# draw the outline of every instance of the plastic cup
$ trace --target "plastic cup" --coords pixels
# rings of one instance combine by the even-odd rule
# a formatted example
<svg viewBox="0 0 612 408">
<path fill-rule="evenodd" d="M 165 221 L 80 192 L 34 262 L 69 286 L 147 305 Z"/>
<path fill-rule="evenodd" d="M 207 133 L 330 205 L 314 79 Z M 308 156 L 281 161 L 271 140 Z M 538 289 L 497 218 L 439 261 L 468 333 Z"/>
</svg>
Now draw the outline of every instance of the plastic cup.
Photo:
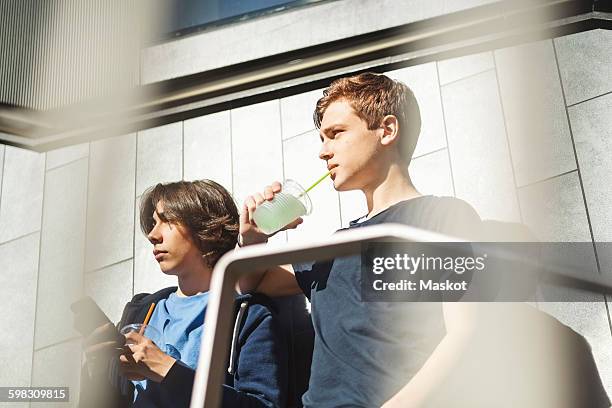
<svg viewBox="0 0 612 408">
<path fill-rule="evenodd" d="M 256 210 L 253 215 L 254 220 L 260 230 L 269 235 L 279 230 L 296 219 L 304 215 L 309 215 L 312 210 L 312 204 L 308 195 L 302 187 L 296 182 L 292 180 L 285 180 L 283 184 L 283 188 L 281 192 L 276 194 L 272 200 L 263 202 Z"/>
<path fill-rule="evenodd" d="M 142 328 L 144 327 L 144 330 L 142 332 L 144 336 L 151 340 L 159 347 L 158 343 L 161 338 L 161 334 L 158 329 L 152 326 L 141 324 L 143 323 L 137 323 L 133 324 L 129 324 L 121 328 L 120 333 L 125 336 L 129 333 L 134 332 L 140 333 Z M 126 345 L 134 343 L 128 340 L 127 340 Z"/>
</svg>

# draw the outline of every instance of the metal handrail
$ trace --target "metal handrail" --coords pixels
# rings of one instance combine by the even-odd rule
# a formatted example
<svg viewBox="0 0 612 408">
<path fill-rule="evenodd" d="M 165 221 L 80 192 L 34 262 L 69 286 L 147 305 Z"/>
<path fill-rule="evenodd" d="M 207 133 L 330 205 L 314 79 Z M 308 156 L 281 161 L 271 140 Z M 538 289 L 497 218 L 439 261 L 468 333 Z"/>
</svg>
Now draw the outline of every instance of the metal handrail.
<svg viewBox="0 0 612 408">
<path fill-rule="evenodd" d="M 242 276 L 271 266 L 317 260 L 322 261 L 344 256 L 360 253 L 364 243 L 393 241 L 402 242 L 467 242 L 457 238 L 400 224 L 388 224 L 366 227 L 337 233 L 330 237 L 306 243 L 289 243 L 282 248 L 259 245 L 250 246 L 224 255 L 216 265 L 213 271 L 208 304 L 204 324 L 206 328 L 203 335 L 191 400 L 190 408 L 213 407 L 220 406 L 225 364 L 227 357 L 227 347 L 230 337 L 236 283 Z M 575 271 L 559 269 L 556 274 L 563 277 L 561 285 L 584 288 L 586 284 L 612 294 L 612 280 L 602 276 L 596 277 L 579 276 Z M 497 258 L 505 258 L 504 253 L 498 253 Z"/>
</svg>

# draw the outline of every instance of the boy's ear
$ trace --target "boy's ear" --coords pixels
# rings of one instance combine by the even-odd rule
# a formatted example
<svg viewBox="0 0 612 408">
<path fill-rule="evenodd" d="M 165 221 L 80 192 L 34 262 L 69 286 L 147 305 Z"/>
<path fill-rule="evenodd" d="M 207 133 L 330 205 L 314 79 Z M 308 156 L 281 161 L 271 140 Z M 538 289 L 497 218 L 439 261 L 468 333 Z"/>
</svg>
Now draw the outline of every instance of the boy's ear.
<svg viewBox="0 0 612 408">
<path fill-rule="evenodd" d="M 399 140 L 399 122 L 396 116 L 392 115 L 387 115 L 382 119 L 381 124 L 381 128 L 383 129 L 383 133 L 381 137 L 381 143 L 384 145 L 391 145 Z"/>
</svg>

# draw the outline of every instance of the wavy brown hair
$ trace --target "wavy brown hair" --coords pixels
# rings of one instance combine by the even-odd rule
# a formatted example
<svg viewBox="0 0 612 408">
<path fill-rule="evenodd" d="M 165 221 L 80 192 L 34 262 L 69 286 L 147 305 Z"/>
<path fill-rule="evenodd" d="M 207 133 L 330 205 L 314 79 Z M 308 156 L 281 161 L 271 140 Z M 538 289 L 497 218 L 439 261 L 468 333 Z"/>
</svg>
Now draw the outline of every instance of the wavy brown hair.
<svg viewBox="0 0 612 408">
<path fill-rule="evenodd" d="M 143 194 L 140 205 L 140 224 L 143 234 L 148 235 L 155 225 L 153 214 L 160 201 L 164 207 L 164 221 L 177 224 L 181 224 L 187 228 L 208 264 L 212 268 L 223 254 L 234 248 L 237 242 L 239 227 L 239 213 L 231 195 L 222 185 L 210 180 L 199 180 L 190 182 L 184 181 L 168 183 L 160 183 L 147 189 Z"/>
<path fill-rule="evenodd" d="M 356 114 L 366 122 L 369 130 L 374 130 L 380 126 L 385 115 L 393 115 L 398 119 L 400 132 L 399 147 L 402 158 L 409 163 L 416 146 L 421 128 L 421 118 L 418 103 L 413 93 L 407 85 L 381 74 L 367 72 L 357 75 L 338 79 L 334 81 L 323 92 L 323 97 L 318 100 L 313 116 L 314 124 L 319 130 L 325 112 L 331 103 L 340 100 L 345 100 L 349 102 Z"/>
</svg>

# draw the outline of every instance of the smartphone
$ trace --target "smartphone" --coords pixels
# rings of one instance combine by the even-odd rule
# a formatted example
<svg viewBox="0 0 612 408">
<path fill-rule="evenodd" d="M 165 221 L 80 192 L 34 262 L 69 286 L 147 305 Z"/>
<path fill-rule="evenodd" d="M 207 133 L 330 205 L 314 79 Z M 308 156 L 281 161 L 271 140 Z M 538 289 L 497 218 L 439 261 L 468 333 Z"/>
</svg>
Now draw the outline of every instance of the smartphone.
<svg viewBox="0 0 612 408">
<path fill-rule="evenodd" d="M 112 323 L 108 316 L 104 313 L 93 299 L 89 296 L 86 296 L 73 303 L 70 307 L 74 315 L 74 328 L 85 337 L 89 336 L 95 329 L 107 323 Z"/>
</svg>

